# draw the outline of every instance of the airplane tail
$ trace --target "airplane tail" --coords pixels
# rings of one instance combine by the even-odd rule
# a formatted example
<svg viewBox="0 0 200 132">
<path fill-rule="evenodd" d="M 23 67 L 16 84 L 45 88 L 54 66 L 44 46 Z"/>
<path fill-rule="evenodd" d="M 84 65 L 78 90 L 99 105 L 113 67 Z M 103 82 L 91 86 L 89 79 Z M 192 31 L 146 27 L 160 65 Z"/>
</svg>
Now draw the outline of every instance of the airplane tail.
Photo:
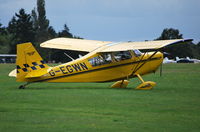
<svg viewBox="0 0 200 132">
<path fill-rule="evenodd" d="M 17 53 L 16 66 L 16 70 L 17 74 L 16 77 L 18 82 L 28 82 L 28 79 L 33 78 L 39 77 L 45 73 L 47 72 L 47 70 L 49 67 L 44 61 L 36 50 L 31 43 L 25 43 L 21 44 L 18 44 L 17 47 Z"/>
</svg>

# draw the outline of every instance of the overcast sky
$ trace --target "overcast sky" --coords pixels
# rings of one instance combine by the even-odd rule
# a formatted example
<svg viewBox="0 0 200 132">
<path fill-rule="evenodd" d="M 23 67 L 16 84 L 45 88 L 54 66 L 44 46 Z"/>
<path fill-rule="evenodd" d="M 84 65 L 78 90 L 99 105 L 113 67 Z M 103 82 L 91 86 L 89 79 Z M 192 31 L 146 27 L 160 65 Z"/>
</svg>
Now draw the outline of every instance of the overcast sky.
<svg viewBox="0 0 200 132">
<path fill-rule="evenodd" d="M 63 29 L 63 25 L 66 23 L 70 29 L 70 32 L 74 35 L 82 37 L 86 39 L 96 40 L 123 41 L 135 41 L 152 40 L 160 36 L 161 33 L 164 28 L 174 28 L 178 29 L 182 33 L 184 38 L 193 38 L 196 42 L 200 41 L 200 0 L 46 0 L 46 17 L 50 20 L 50 24 L 54 27 L 57 32 Z M 24 8 L 28 14 L 36 6 L 36 0 L 0 0 L 0 23 L 2 23 L 5 27 L 11 19 L 15 12 L 18 12 L 20 8 Z"/>
</svg>

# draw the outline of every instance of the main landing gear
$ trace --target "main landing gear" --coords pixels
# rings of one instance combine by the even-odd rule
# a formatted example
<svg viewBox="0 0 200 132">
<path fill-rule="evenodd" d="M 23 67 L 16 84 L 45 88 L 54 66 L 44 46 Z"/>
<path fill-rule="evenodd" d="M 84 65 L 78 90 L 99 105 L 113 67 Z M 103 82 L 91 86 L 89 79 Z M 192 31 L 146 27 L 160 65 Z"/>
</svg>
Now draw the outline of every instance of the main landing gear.
<svg viewBox="0 0 200 132">
<path fill-rule="evenodd" d="M 156 83 L 151 81 L 147 81 L 145 82 L 139 74 L 136 74 L 136 75 L 139 79 L 141 82 L 142 83 L 135 88 L 135 89 L 140 90 L 149 90 L 153 88 L 156 84 Z M 116 82 L 110 87 L 115 88 L 126 88 L 129 82 L 128 80 L 121 80 Z"/>
<path fill-rule="evenodd" d="M 129 82 L 128 80 L 121 80 L 116 82 L 110 87 L 115 88 L 126 88 Z"/>
<path fill-rule="evenodd" d="M 145 82 L 139 74 L 136 74 L 136 75 L 139 79 L 141 82 L 141 84 L 136 87 L 136 89 L 141 90 L 149 90 L 153 88 L 156 84 L 156 83 L 151 81 L 147 81 Z"/>
</svg>

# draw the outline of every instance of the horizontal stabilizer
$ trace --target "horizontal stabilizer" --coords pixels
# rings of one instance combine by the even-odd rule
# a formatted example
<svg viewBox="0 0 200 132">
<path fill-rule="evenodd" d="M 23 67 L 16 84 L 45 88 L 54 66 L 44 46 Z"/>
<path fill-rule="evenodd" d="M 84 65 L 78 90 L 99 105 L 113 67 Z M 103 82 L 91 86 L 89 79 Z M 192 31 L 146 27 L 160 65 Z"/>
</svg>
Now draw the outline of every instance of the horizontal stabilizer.
<svg viewBox="0 0 200 132">
<path fill-rule="evenodd" d="M 39 69 L 41 70 L 33 71 L 29 72 L 25 77 L 26 78 L 37 78 L 42 76 L 47 73 L 47 69 Z"/>
<path fill-rule="evenodd" d="M 11 77 L 16 77 L 17 75 L 17 70 L 15 69 L 13 70 L 9 73 L 10 78 Z"/>
</svg>

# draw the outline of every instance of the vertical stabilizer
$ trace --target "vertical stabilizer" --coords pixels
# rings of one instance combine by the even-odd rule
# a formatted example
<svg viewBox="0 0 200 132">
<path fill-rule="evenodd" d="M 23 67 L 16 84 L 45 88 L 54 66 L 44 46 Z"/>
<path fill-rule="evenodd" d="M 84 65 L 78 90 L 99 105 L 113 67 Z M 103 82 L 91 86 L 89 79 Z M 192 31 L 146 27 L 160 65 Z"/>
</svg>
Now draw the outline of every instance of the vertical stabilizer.
<svg viewBox="0 0 200 132">
<path fill-rule="evenodd" d="M 17 81 L 22 82 L 27 81 L 26 76 L 32 72 L 34 73 L 34 71 L 40 71 L 45 70 L 49 68 L 45 63 L 44 61 L 36 50 L 31 43 L 25 43 L 21 44 L 18 44 L 17 47 L 17 55 L 16 66 L 17 72 Z"/>
</svg>

